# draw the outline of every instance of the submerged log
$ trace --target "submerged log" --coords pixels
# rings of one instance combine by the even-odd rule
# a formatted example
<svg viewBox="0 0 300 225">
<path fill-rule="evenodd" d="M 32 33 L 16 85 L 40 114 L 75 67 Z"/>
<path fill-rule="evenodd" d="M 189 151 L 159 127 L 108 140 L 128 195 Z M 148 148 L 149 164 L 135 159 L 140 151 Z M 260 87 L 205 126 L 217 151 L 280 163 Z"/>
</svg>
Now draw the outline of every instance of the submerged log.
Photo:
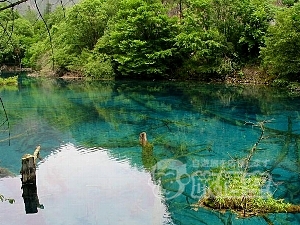
<svg viewBox="0 0 300 225">
<path fill-rule="evenodd" d="M 192 205 L 196 211 L 199 207 L 202 207 L 213 210 L 217 210 L 224 213 L 228 210 L 236 213 L 239 217 L 243 217 L 260 216 L 271 213 L 300 213 L 300 205 L 295 205 L 281 202 L 283 207 L 279 207 L 275 205 L 264 204 L 260 206 L 253 204 L 255 197 L 247 198 L 240 198 L 234 197 L 222 198 L 221 204 L 219 200 L 218 202 L 216 196 L 211 196 L 207 193 L 203 198 L 198 201 L 198 203 Z"/>
<path fill-rule="evenodd" d="M 20 172 L 22 176 L 21 180 L 23 185 L 24 184 L 32 183 L 35 184 L 36 182 L 36 160 L 41 157 L 39 155 L 41 146 L 37 146 L 33 154 L 34 155 L 29 154 L 25 154 L 22 158 L 22 164 Z"/>
<path fill-rule="evenodd" d="M 287 208 L 287 212 L 290 213 L 299 213 L 300 211 L 300 205 L 291 205 Z"/>
</svg>

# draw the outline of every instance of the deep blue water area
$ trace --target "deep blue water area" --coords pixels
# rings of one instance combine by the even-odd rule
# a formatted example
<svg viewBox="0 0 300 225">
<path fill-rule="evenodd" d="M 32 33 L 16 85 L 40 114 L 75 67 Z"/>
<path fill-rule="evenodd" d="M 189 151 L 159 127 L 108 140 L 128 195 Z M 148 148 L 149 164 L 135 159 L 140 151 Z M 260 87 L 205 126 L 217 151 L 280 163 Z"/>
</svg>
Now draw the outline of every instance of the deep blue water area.
<svg viewBox="0 0 300 225">
<path fill-rule="evenodd" d="M 1 87 L 0 93 L 7 115 L 0 109 L 0 124 L 3 120 L 0 132 L 0 167 L 7 169 L 16 176 L 0 178 L 0 193 L 17 201 L 13 204 L 0 202 L 0 224 L 68 224 L 72 225 L 83 224 L 158 224 L 190 225 L 205 224 L 268 224 L 268 220 L 275 224 L 300 224 L 300 215 L 283 213 L 266 215 L 268 219 L 261 217 L 239 218 L 229 212 L 223 213 L 206 209 L 193 210 L 191 206 L 203 195 L 206 187 L 205 179 L 210 170 L 246 157 L 261 135 L 262 130 L 258 123 L 263 123 L 264 134 L 249 164 L 249 173 L 267 174 L 268 180 L 264 190 L 273 194 L 277 198 L 295 204 L 300 204 L 300 149 L 300 96 L 280 89 L 262 86 L 234 86 L 222 84 L 207 84 L 195 82 L 129 81 L 68 81 L 52 79 L 30 78 L 22 75 L 18 87 Z M 34 214 L 26 214 L 23 200 L 19 173 L 22 155 L 32 153 L 37 145 L 41 145 L 41 155 L 43 159 L 37 165 L 37 189 L 39 201 L 45 207 Z M 153 146 L 153 153 L 145 158 L 139 142 L 140 132 L 146 132 L 148 140 Z"/>
</svg>

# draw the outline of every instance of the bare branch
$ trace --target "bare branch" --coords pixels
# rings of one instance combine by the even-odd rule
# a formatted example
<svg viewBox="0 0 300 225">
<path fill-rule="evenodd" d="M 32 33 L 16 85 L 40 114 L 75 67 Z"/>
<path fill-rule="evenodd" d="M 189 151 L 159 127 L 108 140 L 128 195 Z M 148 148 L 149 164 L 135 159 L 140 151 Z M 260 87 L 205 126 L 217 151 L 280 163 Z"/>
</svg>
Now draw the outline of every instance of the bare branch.
<svg viewBox="0 0 300 225">
<path fill-rule="evenodd" d="M 259 144 L 264 138 L 264 133 L 265 129 L 264 125 L 267 123 L 273 122 L 272 121 L 273 119 L 269 120 L 266 120 L 255 123 L 249 122 L 245 122 L 245 125 L 248 125 L 260 127 L 261 133 L 257 141 L 253 146 L 250 151 L 249 155 L 245 158 L 244 163 L 244 170 L 247 171 L 249 167 L 249 163 L 252 157 L 256 151 Z"/>
<path fill-rule="evenodd" d="M 14 8 L 12 8 L 10 9 L 11 13 L 11 20 L 4 21 L 4 23 L 3 24 L 1 20 L 0 23 L 0 29 L 2 26 L 2 30 L 3 30 L 1 35 L 0 36 L 2 36 L 6 35 L 7 37 L 5 42 L 4 45 L 9 45 L 9 43 L 10 41 L 12 46 L 13 45 L 12 38 L 13 33 L 14 29 L 15 16 L 14 12 Z"/>
<path fill-rule="evenodd" d="M 12 3 L 6 6 L 1 7 L 0 10 L 1 11 L 11 8 L 12 8 L 18 5 L 28 1 L 29 0 L 20 0 L 14 3 Z M 3 2 L 7 2 L 5 1 L 0 1 Z"/>
<path fill-rule="evenodd" d="M 48 26 L 37 4 L 36 0 L 34 0 L 35 5 L 37 9 L 39 15 L 43 21 L 43 22 L 45 25 L 49 38 L 51 48 L 52 58 L 52 69 L 54 72 L 54 51 L 52 41 L 52 37 Z"/>
<path fill-rule="evenodd" d="M 6 110 L 4 106 L 4 104 L 1 97 L 0 96 L 0 101 L 5 115 L 5 119 L 4 121 L 0 126 L 3 126 L 6 122 L 7 124 L 8 131 L 9 139 L 8 137 L 9 141 L 9 147 L 10 145 L 10 125 L 8 117 Z"/>
<path fill-rule="evenodd" d="M 65 8 L 63 4 L 63 2 L 64 1 L 60 0 L 61 6 L 63 10 L 64 17 L 65 19 Z"/>
</svg>

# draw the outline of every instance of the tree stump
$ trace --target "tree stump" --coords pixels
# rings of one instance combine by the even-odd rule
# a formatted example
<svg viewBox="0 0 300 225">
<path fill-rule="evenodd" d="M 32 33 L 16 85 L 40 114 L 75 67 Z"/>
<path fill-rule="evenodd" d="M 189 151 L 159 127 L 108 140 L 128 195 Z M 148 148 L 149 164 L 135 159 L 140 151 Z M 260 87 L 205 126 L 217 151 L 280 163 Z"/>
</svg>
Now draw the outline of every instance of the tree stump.
<svg viewBox="0 0 300 225">
<path fill-rule="evenodd" d="M 41 158 L 39 156 L 40 148 L 42 147 L 38 146 L 37 146 L 35 150 L 33 155 L 29 154 L 25 154 L 22 158 L 22 165 L 20 173 L 21 173 L 22 177 L 21 180 L 23 185 L 24 184 L 35 184 L 36 182 L 36 162 L 37 158 Z"/>
<path fill-rule="evenodd" d="M 22 196 L 24 201 L 26 214 L 33 213 L 37 213 L 39 208 L 43 209 L 44 207 L 43 205 L 39 203 L 38 194 L 37 196 L 36 175 L 36 163 L 37 159 L 40 159 L 40 146 L 37 146 L 33 154 L 34 155 L 29 154 L 25 154 L 22 158 L 22 165 L 20 173 L 21 173 L 22 177 L 21 176 L 22 186 L 23 191 Z"/>
</svg>

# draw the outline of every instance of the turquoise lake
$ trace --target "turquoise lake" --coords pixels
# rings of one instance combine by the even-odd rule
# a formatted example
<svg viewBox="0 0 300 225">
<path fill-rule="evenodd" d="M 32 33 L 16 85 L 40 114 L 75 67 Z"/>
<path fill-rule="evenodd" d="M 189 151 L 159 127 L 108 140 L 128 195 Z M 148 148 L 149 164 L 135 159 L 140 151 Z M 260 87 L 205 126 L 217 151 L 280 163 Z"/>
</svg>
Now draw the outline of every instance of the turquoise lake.
<svg viewBox="0 0 300 225">
<path fill-rule="evenodd" d="M 136 225 L 162 225 L 243 224 L 247 225 L 270 224 L 300 224 L 300 214 L 285 213 L 269 214 L 264 217 L 239 218 L 230 212 L 222 213 L 205 209 L 193 210 L 192 204 L 196 203 L 204 193 L 206 186 L 205 179 L 209 171 L 225 163 L 232 163 L 247 156 L 250 150 L 260 137 L 261 130 L 257 123 L 264 121 L 264 134 L 249 164 L 249 173 L 265 174 L 268 179 L 263 191 L 271 193 L 277 198 L 295 204 L 300 204 L 300 95 L 276 88 L 260 86 L 243 85 L 207 84 L 195 82 L 138 81 L 67 81 L 56 79 L 32 78 L 21 76 L 18 87 L 4 87 L 0 89 L 0 94 L 5 110 L 0 107 L 0 149 L 1 153 L 0 166 L 15 175 L 8 176 L 0 175 L 0 193 L 6 197 L 15 199 L 15 203 L 0 202 L 0 222 L 5 225 L 83 225 Z M 37 166 L 37 191 L 38 201 L 43 207 L 39 208 L 37 213 L 26 213 L 22 193 L 20 177 L 21 157 L 27 153 L 32 154 L 37 145 L 41 145 L 41 158 Z M 153 146 L 153 154 L 146 159 L 139 143 L 140 132 L 146 132 L 148 140 Z"/>
</svg>

